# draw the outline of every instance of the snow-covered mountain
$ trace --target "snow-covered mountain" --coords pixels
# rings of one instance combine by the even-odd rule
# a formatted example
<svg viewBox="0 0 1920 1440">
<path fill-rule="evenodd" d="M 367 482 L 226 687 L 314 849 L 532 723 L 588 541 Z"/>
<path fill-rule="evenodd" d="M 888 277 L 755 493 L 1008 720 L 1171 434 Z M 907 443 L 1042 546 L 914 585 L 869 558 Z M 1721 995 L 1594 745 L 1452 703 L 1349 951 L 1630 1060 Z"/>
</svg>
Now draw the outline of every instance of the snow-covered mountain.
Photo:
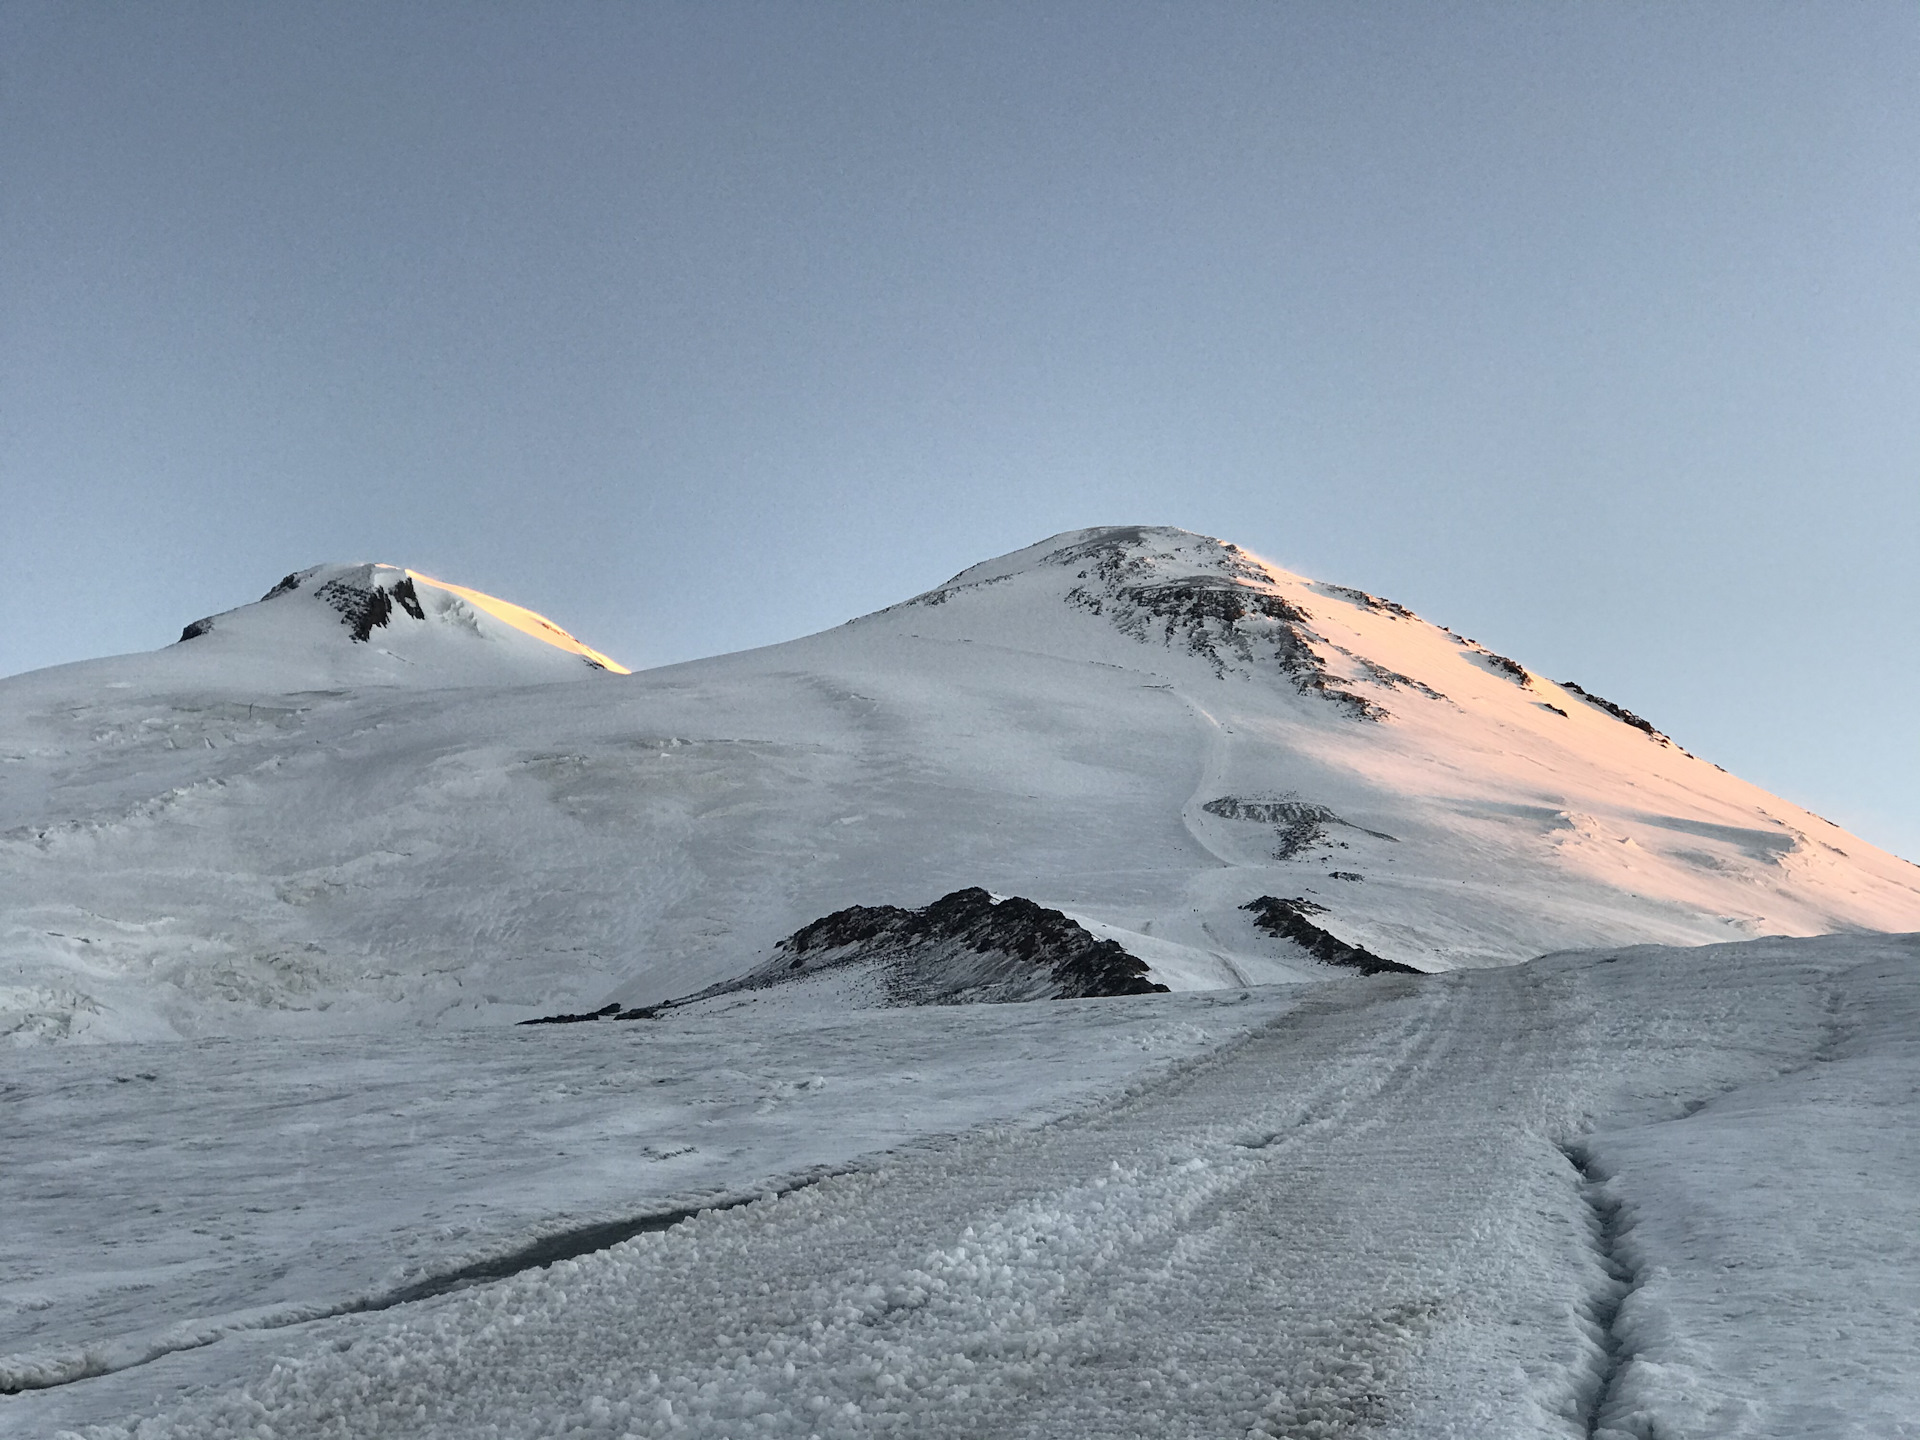
<svg viewBox="0 0 1920 1440">
<path fill-rule="evenodd" d="M 319 565 L 284 577 L 260 601 L 186 625 L 179 643 L 199 642 L 183 652 L 165 651 L 166 676 L 177 683 L 188 671 L 209 684 L 296 688 L 313 683 L 362 686 L 401 683 L 447 685 L 512 684 L 578 678 L 587 670 L 629 671 L 535 612 L 478 591 L 437 580 L 415 571 L 379 564 Z"/>
<path fill-rule="evenodd" d="M 0 1026 L 16 1037 L 126 1038 L 518 1020 L 545 1013 L 650 1006 L 740 977 L 773 960 L 781 938 L 848 906 L 917 908 L 971 886 L 1047 906 L 1148 964 L 1150 981 L 1180 989 L 1325 976 L 1333 946 L 1422 970 L 1500 964 L 1567 947 L 1920 927 L 1920 870 L 1692 756 L 1627 709 L 1544 677 L 1378 597 L 1282 572 L 1232 545 L 1167 528 L 1075 531 L 979 566 L 904 604 L 784 645 L 631 675 L 530 612 L 392 567 L 326 566 L 290 577 L 260 602 L 192 625 L 177 646 L 0 680 Z"/>
</svg>

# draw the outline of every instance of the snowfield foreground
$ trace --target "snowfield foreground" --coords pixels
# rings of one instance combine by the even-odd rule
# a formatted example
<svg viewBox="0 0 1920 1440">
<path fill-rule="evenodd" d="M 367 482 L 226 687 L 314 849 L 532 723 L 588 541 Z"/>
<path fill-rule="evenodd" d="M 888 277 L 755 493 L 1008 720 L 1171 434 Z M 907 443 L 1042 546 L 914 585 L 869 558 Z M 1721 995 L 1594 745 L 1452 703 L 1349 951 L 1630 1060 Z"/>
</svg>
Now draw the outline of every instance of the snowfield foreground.
<svg viewBox="0 0 1920 1440">
<path fill-rule="evenodd" d="M 261 1159 L 251 1180 L 236 1145 L 231 1196 L 195 1196 L 205 1228 L 244 1227 L 247 1206 L 262 1206 L 290 1266 L 307 1246 L 333 1250 L 349 1272 L 382 1226 L 329 1213 L 327 1191 L 377 1182 L 384 1145 L 475 1147 L 474 1117 L 519 1115 L 503 1145 L 530 1145 L 537 1107 L 487 1085 L 563 1088 L 549 1205 L 577 1190 L 603 1211 L 618 1187 L 594 1188 L 581 1141 L 611 1170 L 688 1138 L 714 1157 L 697 1182 L 716 1196 L 847 1157 L 861 1129 L 896 1152 L 868 1168 L 631 1238 L 608 1249 L 419 1302 L 226 1338 L 91 1379 L 0 1397 L 0 1430 L 12 1435 L 165 1436 L 1035 1436 L 1808 1437 L 1920 1435 L 1920 1146 L 1911 1123 L 1920 1082 L 1920 936 L 1856 936 L 1563 954 L 1504 969 L 1360 978 L 1260 992 L 1242 1004 L 1183 995 L 867 1014 L 861 1034 L 821 1032 L 822 1088 L 793 1064 L 809 1040 L 696 1017 L 446 1038 L 477 1049 L 369 1044 L 355 1063 L 404 1077 L 416 1104 L 388 1117 L 340 1099 L 365 1076 L 340 1056 L 324 1082 L 309 1048 L 264 1045 L 245 1052 L 276 1119 L 250 1118 Z M 115 1172 L 106 1190 L 53 1168 L 1 1171 L 15 1252 L 81 1258 L 82 1235 L 179 1202 L 178 1150 L 218 1153 L 230 1046 L 171 1045 L 50 1050 L 9 1078 L 4 1113 L 58 1128 L 34 1137 Z M 705 1123 L 637 1100 L 640 1077 L 747 1074 Z M 962 1053 L 1025 1081 L 1055 1115 L 1028 1117 L 953 1082 Z M 486 1163 L 423 1208 L 437 1218 L 464 1187 L 481 1211 L 540 1190 L 541 1153 L 491 1191 Z M 1112 1067 L 1075 1102 L 1063 1071 L 1129 1046 L 1147 1065 Z M 906 1055 L 948 1098 L 920 1109 L 899 1073 Z M 303 1142 L 347 1168 L 313 1182 L 291 1159 Z M 817 1138 L 787 1152 L 769 1113 Z M 897 1092 L 902 1122 L 861 1120 Z M 288 1210 L 316 1182 L 319 1217 Z M 1172 1056 L 1124 1036 L 1163 1034 Z M 801 1116 L 852 1092 L 859 1104 Z M 942 1139 L 955 1120 L 992 1122 Z"/>
</svg>

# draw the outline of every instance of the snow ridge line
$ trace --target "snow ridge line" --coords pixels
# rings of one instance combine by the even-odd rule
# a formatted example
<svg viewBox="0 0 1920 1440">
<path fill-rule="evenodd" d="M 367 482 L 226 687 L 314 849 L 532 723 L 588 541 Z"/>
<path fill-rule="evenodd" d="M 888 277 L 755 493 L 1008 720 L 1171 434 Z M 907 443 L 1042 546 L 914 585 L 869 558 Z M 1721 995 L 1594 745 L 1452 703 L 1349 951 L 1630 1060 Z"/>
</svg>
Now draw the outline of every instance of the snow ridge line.
<svg viewBox="0 0 1920 1440">
<path fill-rule="evenodd" d="M 1634 1357 L 1621 1326 L 1621 1310 L 1628 1297 L 1640 1286 L 1641 1278 L 1624 1255 L 1621 1242 L 1628 1228 L 1619 1200 L 1611 1193 L 1588 1148 L 1577 1141 L 1557 1146 L 1578 1176 L 1578 1193 L 1586 1209 L 1589 1241 L 1603 1278 L 1590 1292 L 1582 1309 L 1594 1332 L 1593 1343 L 1599 1354 L 1589 1359 L 1575 1385 L 1584 1400 L 1582 1416 L 1585 1440 L 1651 1440 L 1630 1417 L 1619 1417 L 1634 1428 L 1617 1428 L 1610 1422 L 1620 1378 Z"/>
<path fill-rule="evenodd" d="M 202 1320 L 186 1320 L 155 1334 L 116 1337 L 80 1347 L 0 1356 L 0 1396 L 53 1388 L 135 1368 L 172 1354 L 207 1346 L 232 1333 L 279 1329 L 316 1321 L 382 1311 L 501 1280 L 611 1248 L 638 1235 L 664 1231 L 703 1214 L 730 1209 L 809 1188 L 848 1169 L 823 1170 L 794 1183 L 678 1209 L 611 1221 L 601 1221 L 549 1234 L 509 1251 L 443 1271 L 386 1291 L 330 1303 L 288 1303 Z"/>
</svg>

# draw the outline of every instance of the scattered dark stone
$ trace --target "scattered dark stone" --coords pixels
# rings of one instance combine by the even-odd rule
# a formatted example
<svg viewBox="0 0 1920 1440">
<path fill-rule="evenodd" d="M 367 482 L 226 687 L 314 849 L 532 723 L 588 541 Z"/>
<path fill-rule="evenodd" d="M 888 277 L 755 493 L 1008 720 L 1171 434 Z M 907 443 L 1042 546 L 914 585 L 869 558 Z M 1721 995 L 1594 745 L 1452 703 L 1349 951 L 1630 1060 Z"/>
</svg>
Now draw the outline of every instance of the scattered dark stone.
<svg viewBox="0 0 1920 1440">
<path fill-rule="evenodd" d="M 1274 593 L 1267 568 L 1234 545 L 1216 542 L 1218 552 L 1205 562 L 1216 574 L 1164 579 L 1153 553 L 1135 553 L 1155 543 L 1151 527 L 1105 527 L 1047 554 L 1041 562 L 1074 570 L 1079 582 L 1064 598 L 1079 609 L 1108 619 L 1118 630 L 1145 644 L 1158 640 L 1200 657 L 1223 679 L 1232 669 L 1248 675 L 1270 662 L 1303 694 L 1323 698 L 1356 719 L 1378 721 L 1390 717 L 1387 709 L 1337 684 L 1313 646 L 1327 643 L 1309 629 L 1312 613 Z M 959 577 L 902 605 L 936 606 L 962 591 L 1006 582 L 1011 574 L 960 583 Z M 1390 601 L 1327 587 L 1376 608 L 1411 618 L 1412 612 Z M 1403 677 L 1395 677 L 1414 688 L 1428 689 Z"/>
<path fill-rule="evenodd" d="M 1316 694 L 1343 708 L 1352 718 L 1371 721 L 1377 721 L 1387 718 L 1391 712 L 1359 695 L 1330 684 L 1330 676 L 1322 671 L 1304 676 L 1296 673 L 1294 677 L 1296 686 L 1303 694 Z"/>
<path fill-rule="evenodd" d="M 1355 588 L 1328 584 L 1323 587 L 1327 592 L 1379 613 L 1388 613 L 1403 618 L 1418 618 L 1410 609 L 1397 603 Z"/>
<path fill-rule="evenodd" d="M 1563 688 L 1576 695 L 1588 703 L 1639 730 L 1663 745 L 1671 744 L 1669 737 L 1655 728 L 1649 721 L 1620 706 L 1586 690 L 1573 681 L 1559 682 Z"/>
<path fill-rule="evenodd" d="M 404 577 L 388 589 L 372 582 L 361 583 L 342 577 L 332 579 L 319 588 L 318 595 L 341 615 L 355 642 L 367 642 L 373 630 L 388 625 L 395 605 L 416 620 L 425 620 L 425 612 L 411 576 Z M 299 590 L 311 571 L 288 574 L 262 597 L 263 602 Z M 180 637 L 182 642 L 210 633 L 217 617 L 207 617 L 193 622 L 184 628 Z"/>
<path fill-rule="evenodd" d="M 1275 859 L 1290 860 L 1309 850 L 1319 848 L 1328 842 L 1327 832 L 1317 823 L 1301 820 L 1276 828 L 1276 844 L 1272 853 Z"/>
<path fill-rule="evenodd" d="M 1409 688 L 1438 701 L 1449 701 L 1446 695 L 1424 682 L 1361 656 L 1352 656 L 1372 680 L 1389 688 Z"/>
<path fill-rule="evenodd" d="M 1539 702 L 1542 708 L 1558 715 L 1564 718 L 1568 718 L 1568 712 L 1557 706 L 1547 702 Z"/>
<path fill-rule="evenodd" d="M 391 596 L 379 586 L 362 587 L 336 578 L 324 584 L 318 592 L 318 596 L 340 613 L 351 631 L 353 640 L 362 643 L 368 641 L 373 630 L 387 625 L 392 611 Z"/>
<path fill-rule="evenodd" d="M 1341 818 L 1327 807 L 1291 797 L 1256 799 L 1233 796 L 1223 796 L 1204 803 L 1202 809 L 1219 817 L 1275 825 L 1278 843 L 1273 854 L 1276 859 L 1289 860 L 1308 850 L 1330 843 L 1349 849 L 1344 842 L 1330 842 L 1325 826 L 1336 825 L 1397 844 L 1396 837 L 1361 827 Z"/>
<path fill-rule="evenodd" d="M 1359 873 L 1347 871 L 1329 871 L 1329 878 L 1352 882 L 1360 882 L 1365 878 Z"/>
<path fill-rule="evenodd" d="M 539 1017 L 519 1022 L 520 1025 L 539 1025 L 584 1023 L 611 1018 L 627 1018 L 621 1014 L 622 1007 L 617 1003 L 611 1003 L 594 1012 L 571 1014 L 561 1014 Z"/>
<path fill-rule="evenodd" d="M 1523 687 L 1530 686 L 1531 676 L 1524 666 L 1509 658 L 1481 647 L 1478 652 L 1491 668 L 1513 680 Z"/>
<path fill-rule="evenodd" d="M 1304 821 L 1323 823 L 1345 823 L 1326 806 L 1290 798 L 1256 799 L 1233 796 L 1224 796 L 1204 803 L 1202 809 L 1208 813 L 1225 818 L 1247 820 L 1259 823 L 1283 824 Z"/>
<path fill-rule="evenodd" d="M 1326 913 L 1326 907 L 1307 900 L 1261 896 L 1241 907 L 1253 914 L 1255 924 L 1269 935 L 1296 943 L 1322 961 L 1355 969 L 1366 975 L 1385 973 L 1424 974 L 1411 966 L 1383 958 L 1361 947 L 1343 941 L 1312 921 L 1308 916 Z"/>
</svg>

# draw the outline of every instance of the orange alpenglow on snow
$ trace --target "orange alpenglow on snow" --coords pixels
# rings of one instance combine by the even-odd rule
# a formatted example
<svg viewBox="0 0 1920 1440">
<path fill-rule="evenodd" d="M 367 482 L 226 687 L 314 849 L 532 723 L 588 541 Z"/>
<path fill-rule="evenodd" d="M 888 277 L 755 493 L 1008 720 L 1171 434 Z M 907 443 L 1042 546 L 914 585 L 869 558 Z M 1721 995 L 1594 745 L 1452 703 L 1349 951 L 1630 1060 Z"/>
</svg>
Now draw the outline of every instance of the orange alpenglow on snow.
<svg viewBox="0 0 1920 1440">
<path fill-rule="evenodd" d="M 409 568 L 406 573 L 411 580 L 457 595 L 497 619 L 562 650 L 579 655 L 613 673 L 632 674 L 631 670 L 585 644 L 541 615 L 526 608 L 466 587 L 438 580 Z"/>
</svg>

